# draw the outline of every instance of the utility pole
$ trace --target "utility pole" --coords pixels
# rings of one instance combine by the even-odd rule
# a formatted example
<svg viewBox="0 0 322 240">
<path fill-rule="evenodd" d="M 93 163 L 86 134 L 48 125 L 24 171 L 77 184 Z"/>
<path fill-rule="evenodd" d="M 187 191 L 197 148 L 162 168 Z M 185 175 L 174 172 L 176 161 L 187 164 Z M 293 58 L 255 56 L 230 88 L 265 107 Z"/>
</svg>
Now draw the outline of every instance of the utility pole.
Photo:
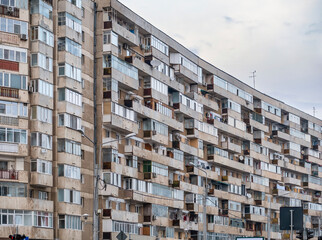
<svg viewBox="0 0 322 240">
<path fill-rule="evenodd" d="M 255 76 L 256 70 L 253 71 L 251 76 L 248 77 L 253 78 L 253 86 L 255 90 L 255 82 L 256 74 Z"/>
</svg>

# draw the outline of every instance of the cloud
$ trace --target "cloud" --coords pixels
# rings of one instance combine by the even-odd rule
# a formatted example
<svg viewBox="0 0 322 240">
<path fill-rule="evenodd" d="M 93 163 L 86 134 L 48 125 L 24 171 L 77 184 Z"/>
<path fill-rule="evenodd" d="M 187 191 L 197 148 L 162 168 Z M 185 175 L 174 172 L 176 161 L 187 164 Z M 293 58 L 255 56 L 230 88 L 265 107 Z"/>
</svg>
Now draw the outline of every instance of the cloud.
<svg viewBox="0 0 322 240">
<path fill-rule="evenodd" d="M 307 35 L 314 34 L 322 34 L 322 22 L 318 22 L 320 23 L 313 23 L 308 26 L 308 30 L 306 32 Z"/>
</svg>

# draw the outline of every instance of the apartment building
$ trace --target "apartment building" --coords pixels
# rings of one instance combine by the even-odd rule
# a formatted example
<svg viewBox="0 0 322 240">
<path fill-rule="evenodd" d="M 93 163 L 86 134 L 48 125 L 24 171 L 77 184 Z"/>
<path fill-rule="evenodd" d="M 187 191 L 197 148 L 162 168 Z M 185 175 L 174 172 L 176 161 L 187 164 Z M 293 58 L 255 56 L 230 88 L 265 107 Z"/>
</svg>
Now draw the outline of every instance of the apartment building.
<svg viewBox="0 0 322 240">
<path fill-rule="evenodd" d="M 252 88 L 200 58 L 116 0 L 0 0 L 0 239 L 7 239 L 10 234 L 21 233 L 32 239 L 92 239 L 93 233 L 94 211 L 98 218 L 98 239 L 114 239 L 121 230 L 131 239 L 149 240 L 160 239 L 203 239 L 203 227 L 207 226 L 207 240 L 231 240 L 238 236 L 261 236 L 272 239 L 290 239 L 290 232 L 279 230 L 279 210 L 281 206 L 302 206 L 304 210 L 304 226 L 314 230 L 317 239 L 321 222 L 322 202 L 322 121 Z M 95 183 L 98 187 L 98 210 L 95 209 Z M 203 219 L 203 202 L 208 215 Z M 206 201 L 202 198 L 206 187 L 207 193 Z M 95 158 L 99 168 L 95 171 Z"/>
</svg>

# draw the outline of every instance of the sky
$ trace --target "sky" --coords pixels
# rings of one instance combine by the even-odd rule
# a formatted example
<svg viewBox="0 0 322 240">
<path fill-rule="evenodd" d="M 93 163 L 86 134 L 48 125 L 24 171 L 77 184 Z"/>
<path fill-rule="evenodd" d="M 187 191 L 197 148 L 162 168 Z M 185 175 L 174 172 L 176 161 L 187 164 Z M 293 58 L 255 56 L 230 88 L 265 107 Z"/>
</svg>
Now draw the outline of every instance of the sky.
<svg viewBox="0 0 322 240">
<path fill-rule="evenodd" d="M 303 111 L 313 116 L 313 107 L 315 107 L 315 116 L 322 119 L 322 1 L 316 0 L 199 0 L 119 0 L 125 5 L 155 26 L 198 55 L 215 66 L 253 87 L 253 79 L 249 77 L 256 70 L 255 85 L 256 89 Z"/>
</svg>

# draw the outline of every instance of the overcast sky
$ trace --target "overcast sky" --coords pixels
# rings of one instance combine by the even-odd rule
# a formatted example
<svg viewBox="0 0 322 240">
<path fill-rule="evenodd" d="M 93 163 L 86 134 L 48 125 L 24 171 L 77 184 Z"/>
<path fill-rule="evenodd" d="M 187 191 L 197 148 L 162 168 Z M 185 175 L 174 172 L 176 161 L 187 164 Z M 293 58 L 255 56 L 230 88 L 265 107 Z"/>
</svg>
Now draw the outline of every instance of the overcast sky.
<svg viewBox="0 0 322 240">
<path fill-rule="evenodd" d="M 124 4 L 155 26 L 160 29 L 207 61 L 253 87 L 253 81 L 249 77 L 252 71 L 256 70 L 256 89 L 261 91 L 286 103 L 313 115 L 313 107 L 316 107 L 316 116 L 322 120 L 322 0 L 316 0 L 217 0 L 119 0 Z"/>
</svg>

